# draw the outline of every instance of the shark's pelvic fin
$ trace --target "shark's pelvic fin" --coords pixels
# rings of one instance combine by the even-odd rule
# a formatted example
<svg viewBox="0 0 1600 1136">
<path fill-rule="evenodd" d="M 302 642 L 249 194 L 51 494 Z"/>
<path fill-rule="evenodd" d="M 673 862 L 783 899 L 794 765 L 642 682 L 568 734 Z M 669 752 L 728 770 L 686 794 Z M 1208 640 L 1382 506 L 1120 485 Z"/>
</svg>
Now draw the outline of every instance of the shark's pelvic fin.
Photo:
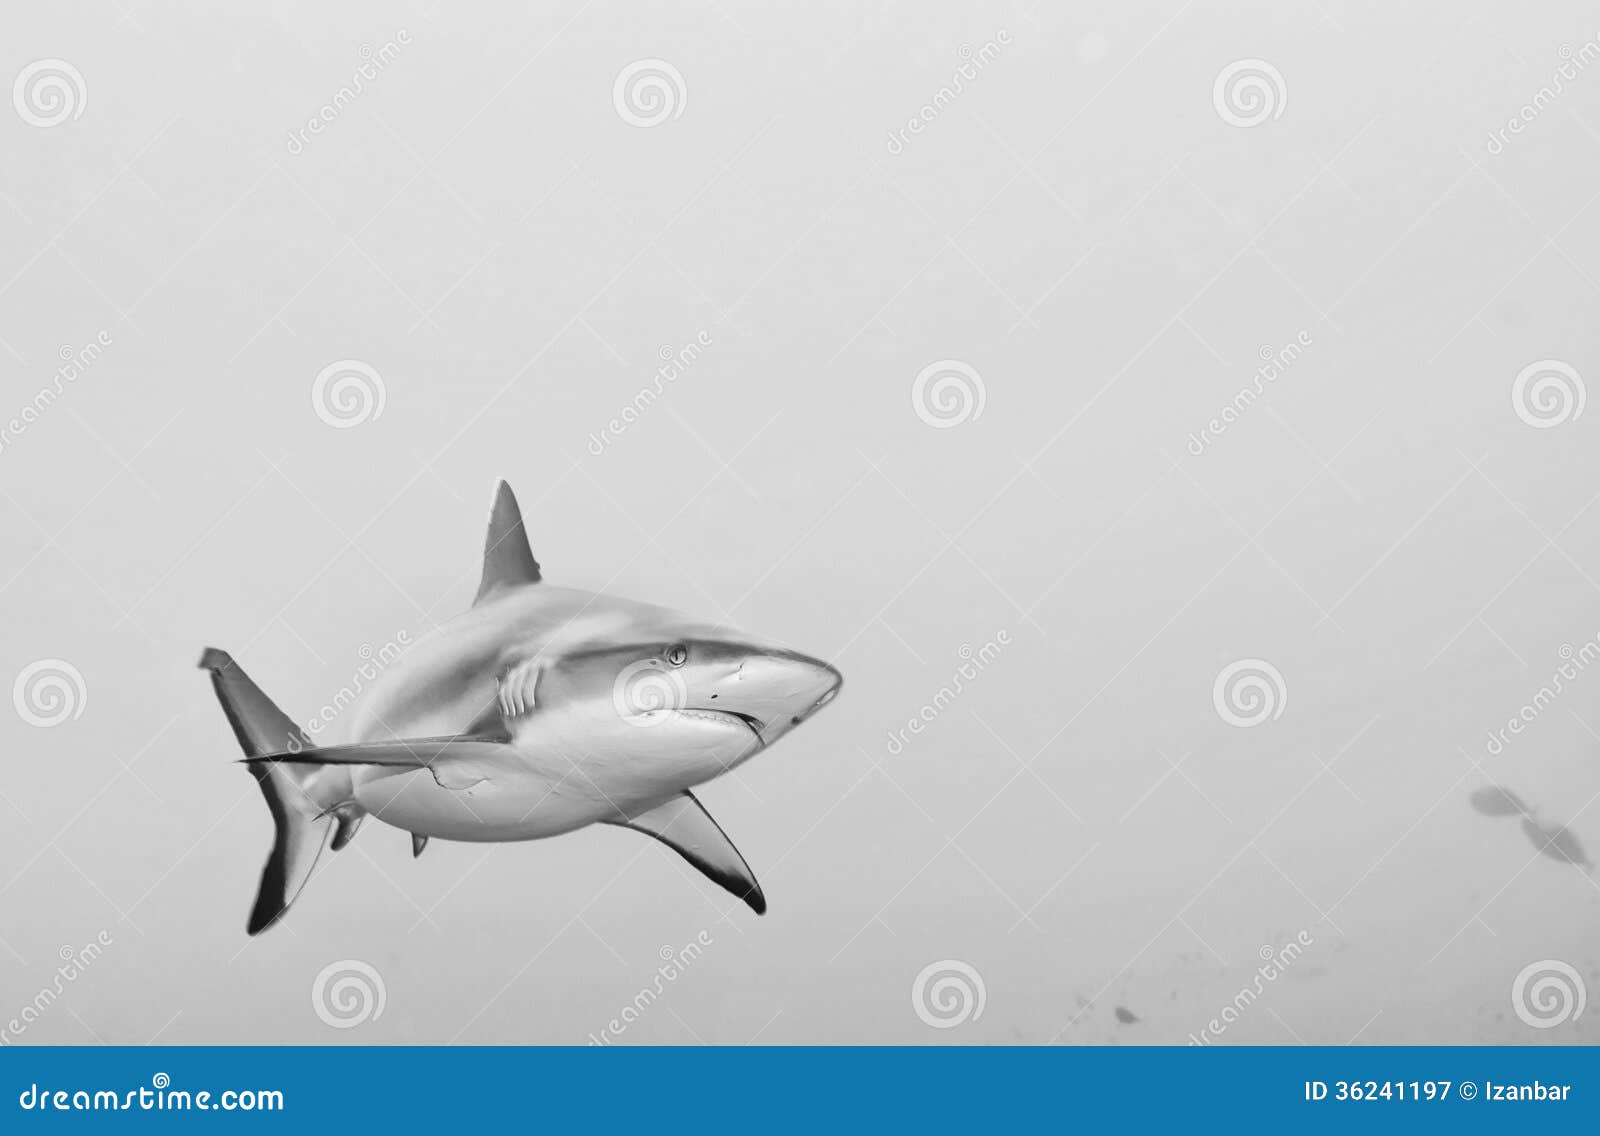
<svg viewBox="0 0 1600 1136">
<path fill-rule="evenodd" d="M 499 484 L 492 508 L 487 534 L 481 583 L 473 604 L 481 603 L 505 589 L 540 582 L 541 570 L 530 549 L 518 503 L 508 483 L 502 480 Z"/>
<path fill-rule="evenodd" d="M 331 850 L 338 853 L 354 839 L 367 813 L 357 812 L 353 808 L 336 811 L 337 825 L 331 845 Z"/>
<path fill-rule="evenodd" d="M 414 858 L 420 857 L 428 843 L 429 837 L 412 833 L 412 849 Z"/>
<path fill-rule="evenodd" d="M 661 806 L 627 820 L 610 822 L 646 833 L 672 848 L 704 875 L 743 901 L 759 915 L 767 911 L 765 897 L 749 866 L 729 839 L 692 793 L 686 791 Z"/>
<path fill-rule="evenodd" d="M 291 762 L 294 755 L 286 752 L 284 762 L 251 765 L 274 822 L 274 842 L 262 872 L 257 896 L 247 924 L 247 932 L 253 936 L 279 920 L 307 883 L 334 828 L 334 816 L 308 792 L 316 768 Z M 272 702 L 226 652 L 208 647 L 198 665 L 210 672 L 217 697 L 248 761 L 268 753 L 287 751 L 311 744 L 302 731 Z M 353 824 L 345 839 L 354 834 Z"/>
</svg>

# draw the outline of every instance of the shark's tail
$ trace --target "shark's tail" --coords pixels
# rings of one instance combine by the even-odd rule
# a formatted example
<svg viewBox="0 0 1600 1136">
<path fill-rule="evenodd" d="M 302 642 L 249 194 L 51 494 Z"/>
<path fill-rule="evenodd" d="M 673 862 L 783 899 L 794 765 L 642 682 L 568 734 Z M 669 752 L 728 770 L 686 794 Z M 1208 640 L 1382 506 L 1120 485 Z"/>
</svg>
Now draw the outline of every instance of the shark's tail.
<svg viewBox="0 0 1600 1136">
<path fill-rule="evenodd" d="M 258 893 L 246 928 L 253 936 L 279 920 L 304 887 L 333 833 L 336 850 L 354 834 L 354 821 L 335 814 L 316 799 L 316 766 L 279 762 L 252 764 L 247 767 L 256 778 L 276 826 L 273 846 L 262 872 Z M 198 665 L 210 672 L 217 697 L 246 756 L 299 751 L 313 745 L 289 717 L 272 702 L 226 652 L 207 647 Z"/>
</svg>

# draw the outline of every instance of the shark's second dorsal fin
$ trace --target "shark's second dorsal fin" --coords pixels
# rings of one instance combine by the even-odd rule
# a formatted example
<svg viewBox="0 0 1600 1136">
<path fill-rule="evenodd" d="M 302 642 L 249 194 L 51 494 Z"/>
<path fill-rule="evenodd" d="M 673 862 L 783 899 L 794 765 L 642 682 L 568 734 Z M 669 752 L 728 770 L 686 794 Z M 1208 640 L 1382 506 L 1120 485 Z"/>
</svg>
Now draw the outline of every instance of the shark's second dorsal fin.
<svg viewBox="0 0 1600 1136">
<path fill-rule="evenodd" d="M 487 534 L 481 583 L 474 601 L 475 605 L 505 589 L 538 582 L 542 579 L 540 568 L 530 549 L 518 503 L 508 483 L 503 480 L 499 484 L 492 509 Z"/>
</svg>

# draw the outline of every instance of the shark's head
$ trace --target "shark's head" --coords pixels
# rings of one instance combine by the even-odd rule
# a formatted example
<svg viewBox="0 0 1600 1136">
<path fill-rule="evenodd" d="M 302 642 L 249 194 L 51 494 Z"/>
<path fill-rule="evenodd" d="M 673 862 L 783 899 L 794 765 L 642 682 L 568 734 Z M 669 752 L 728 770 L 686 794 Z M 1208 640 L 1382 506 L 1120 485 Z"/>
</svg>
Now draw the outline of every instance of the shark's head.
<svg viewBox="0 0 1600 1136">
<path fill-rule="evenodd" d="M 579 760 L 628 765 L 637 776 L 677 777 L 690 785 L 733 767 L 794 729 L 833 699 L 843 683 L 839 671 L 824 661 L 659 607 L 571 590 L 568 601 L 573 609 L 560 630 L 540 641 L 534 702 L 539 708 L 524 727 Z M 494 604 L 501 595 L 552 595 L 527 544 L 520 511 L 510 490 L 502 481 L 492 511 L 477 605 Z M 505 612 L 491 607 L 492 618 L 505 618 Z M 520 693 L 512 701 L 520 709 L 525 697 Z"/>
<path fill-rule="evenodd" d="M 658 753 L 676 751 L 705 756 L 725 769 L 747 758 L 807 720 L 835 697 L 843 682 L 840 672 L 825 661 L 718 630 L 655 626 L 648 638 L 594 645 L 565 655 L 550 678 L 550 692 L 557 705 L 564 701 L 564 691 L 594 699 L 599 693 L 622 729 L 609 731 L 614 745 Z"/>
</svg>

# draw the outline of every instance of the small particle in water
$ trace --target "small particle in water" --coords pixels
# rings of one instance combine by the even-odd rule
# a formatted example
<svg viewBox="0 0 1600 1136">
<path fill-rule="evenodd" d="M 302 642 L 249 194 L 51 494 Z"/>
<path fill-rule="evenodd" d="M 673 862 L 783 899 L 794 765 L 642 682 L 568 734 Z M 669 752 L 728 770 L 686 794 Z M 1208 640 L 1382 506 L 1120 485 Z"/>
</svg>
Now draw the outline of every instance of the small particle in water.
<svg viewBox="0 0 1600 1136">
<path fill-rule="evenodd" d="M 1563 826 L 1544 827 L 1526 817 L 1522 823 L 1522 829 L 1540 852 L 1549 857 L 1588 869 L 1592 867 L 1576 835 Z"/>
<path fill-rule="evenodd" d="M 1488 786 L 1474 791 L 1469 798 L 1472 807 L 1483 815 L 1496 816 L 1528 815 L 1529 811 L 1523 802 L 1511 791 L 1497 786 Z"/>
<path fill-rule="evenodd" d="M 1141 1020 L 1129 1010 L 1124 1007 L 1119 1005 L 1114 1010 L 1115 1016 L 1120 1023 L 1127 1024 L 1132 1024 Z"/>
</svg>

